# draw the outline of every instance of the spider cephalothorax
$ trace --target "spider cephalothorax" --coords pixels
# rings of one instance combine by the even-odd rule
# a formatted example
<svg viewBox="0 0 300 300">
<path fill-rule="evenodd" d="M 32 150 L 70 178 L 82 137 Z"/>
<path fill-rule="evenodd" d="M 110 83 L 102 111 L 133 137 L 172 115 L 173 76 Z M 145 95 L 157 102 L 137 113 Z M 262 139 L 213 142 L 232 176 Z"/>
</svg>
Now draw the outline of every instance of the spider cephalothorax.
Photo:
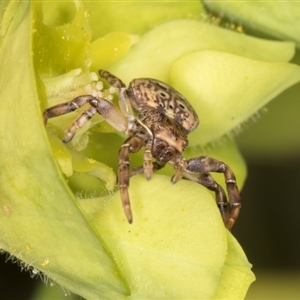
<svg viewBox="0 0 300 300">
<path fill-rule="evenodd" d="M 119 108 L 108 100 L 90 95 L 79 96 L 70 101 L 53 106 L 44 111 L 43 116 L 45 124 L 49 118 L 56 117 L 73 111 L 86 104 L 90 105 L 69 128 L 62 141 L 69 142 L 75 134 L 77 129 L 81 127 L 98 112 L 106 121 L 117 130 L 125 133 L 128 137 L 122 145 L 119 151 L 118 184 L 125 214 L 129 222 L 133 222 L 128 190 L 130 177 L 139 173 L 144 173 L 147 179 L 151 179 L 153 172 L 163 167 L 169 162 L 176 170 L 170 182 L 175 183 L 182 177 L 199 183 L 216 193 L 216 201 L 226 227 L 230 230 L 237 219 L 241 206 L 240 195 L 233 172 L 226 164 L 210 157 L 202 156 L 191 159 L 183 158 L 182 153 L 188 145 L 187 135 L 198 126 L 199 122 L 197 114 L 184 96 L 170 86 L 158 80 L 146 78 L 132 80 L 128 87 L 118 78 L 106 71 L 100 69 L 99 74 L 110 84 L 119 90 Z M 138 152 L 141 148 L 145 148 L 143 166 L 131 170 L 129 164 L 129 154 Z M 210 172 L 224 173 L 228 199 L 224 190 L 211 176 Z"/>
</svg>

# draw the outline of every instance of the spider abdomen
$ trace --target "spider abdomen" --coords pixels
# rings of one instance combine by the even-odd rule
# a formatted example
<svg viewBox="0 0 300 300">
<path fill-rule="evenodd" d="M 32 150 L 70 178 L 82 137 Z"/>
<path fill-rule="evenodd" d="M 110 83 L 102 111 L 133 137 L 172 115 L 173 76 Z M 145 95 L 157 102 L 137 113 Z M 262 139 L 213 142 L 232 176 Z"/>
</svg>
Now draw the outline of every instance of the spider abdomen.
<svg viewBox="0 0 300 300">
<path fill-rule="evenodd" d="M 193 131 L 198 126 L 199 122 L 197 114 L 187 99 L 176 90 L 170 86 L 158 80 L 146 78 L 139 79 L 135 79 L 131 82 L 127 91 L 129 98 L 131 99 L 131 103 L 134 109 L 138 112 L 145 110 L 156 110 L 174 121 L 188 132 Z"/>
</svg>

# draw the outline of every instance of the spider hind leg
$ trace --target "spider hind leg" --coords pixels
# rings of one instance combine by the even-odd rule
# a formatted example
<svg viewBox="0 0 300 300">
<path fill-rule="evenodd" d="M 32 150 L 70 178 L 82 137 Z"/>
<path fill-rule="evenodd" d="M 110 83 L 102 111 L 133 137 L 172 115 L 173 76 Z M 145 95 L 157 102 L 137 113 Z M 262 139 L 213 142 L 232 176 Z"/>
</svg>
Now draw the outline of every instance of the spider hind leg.
<svg viewBox="0 0 300 300">
<path fill-rule="evenodd" d="M 230 230 L 233 226 L 237 219 L 241 208 L 241 200 L 239 191 L 236 183 L 236 179 L 234 174 L 228 166 L 222 162 L 210 157 L 201 156 L 187 161 L 187 169 L 183 174 L 184 178 L 197 182 L 208 188 L 210 190 L 214 191 L 216 195 L 216 201 L 221 213 L 226 228 Z M 223 173 L 225 178 L 226 188 L 228 196 L 228 202 L 225 192 L 221 186 L 217 183 L 209 173 L 211 172 Z"/>
</svg>

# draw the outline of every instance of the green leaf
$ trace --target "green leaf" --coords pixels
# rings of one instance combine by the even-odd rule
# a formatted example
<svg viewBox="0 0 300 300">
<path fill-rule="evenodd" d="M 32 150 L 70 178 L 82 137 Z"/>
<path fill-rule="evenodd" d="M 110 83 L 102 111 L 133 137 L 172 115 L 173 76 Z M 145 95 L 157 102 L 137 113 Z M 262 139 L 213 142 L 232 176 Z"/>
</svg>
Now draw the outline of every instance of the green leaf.
<svg viewBox="0 0 300 300">
<path fill-rule="evenodd" d="M 214 198 L 208 190 L 202 186 L 183 180 L 171 186 L 169 177 L 162 175 L 155 175 L 151 181 L 147 182 L 143 175 L 132 177 L 131 183 L 134 188 L 130 192 L 132 206 L 134 217 L 133 225 L 128 224 L 120 204 L 121 200 L 118 193 L 102 201 L 101 207 L 99 207 L 99 199 L 80 202 L 96 228 L 100 229 L 103 238 L 110 249 L 114 249 L 115 257 L 131 287 L 131 299 L 159 299 L 240 299 L 244 297 L 246 292 L 246 286 L 255 279 L 250 269 L 250 265 L 238 244 L 230 233 L 225 229 L 215 202 Z"/>
<path fill-rule="evenodd" d="M 138 77 L 152 77 L 168 82 L 182 93 L 190 101 L 197 112 L 200 119 L 200 126 L 189 137 L 191 146 L 205 146 L 220 139 L 224 135 L 239 131 L 242 123 L 246 121 L 277 95 L 287 88 L 300 80 L 300 70 L 298 66 L 286 63 L 294 54 L 294 43 L 268 41 L 239 34 L 239 33 L 216 27 L 203 22 L 187 20 L 178 20 L 163 24 L 150 31 L 120 59 L 110 67 L 110 71 L 116 74 L 126 82 Z"/>
<path fill-rule="evenodd" d="M 90 15 L 91 20 L 90 23 L 93 30 L 93 40 L 115 31 L 133 34 L 142 34 L 162 23 L 169 20 L 178 19 L 201 19 L 205 15 L 204 10 L 200 1 L 177 1 L 171 0 L 167 1 L 163 0 L 149 1 L 137 0 L 129 1 L 125 0 L 117 1 L 101 1 L 95 2 L 87 0 L 83 0 L 86 6 Z M 101 17 L 101 22 L 99 22 L 99 17 Z"/>
<path fill-rule="evenodd" d="M 266 1 L 262 0 L 252 1 L 239 0 L 235 1 L 217 1 L 203 0 L 204 4 L 211 10 L 223 16 L 227 17 L 237 23 L 241 23 L 252 30 L 259 31 L 284 40 L 291 40 L 296 42 L 298 49 L 300 46 L 300 38 L 299 34 L 300 28 L 300 3 L 297 1 Z"/>
<path fill-rule="evenodd" d="M 251 267 L 248 262 L 246 257 L 242 251 L 241 247 L 235 239 L 227 231 L 228 241 L 228 246 L 227 251 L 228 255 L 222 269 L 221 279 L 213 299 L 244 299 L 246 295 L 246 291 L 237 287 L 245 286 L 245 282 L 251 282 L 255 280 L 253 273 L 249 272 L 249 267 Z"/>
<path fill-rule="evenodd" d="M 300 81 L 300 67 L 292 64 L 277 62 L 264 62 L 222 52 L 212 51 L 200 51 L 187 54 L 174 63 L 171 72 L 171 84 L 175 86 L 190 100 L 200 117 L 200 126 L 191 134 L 190 145 L 195 146 L 200 145 L 205 146 L 206 144 L 219 139 L 225 134 L 229 134 L 234 131 L 238 133 L 241 129 L 241 125 L 258 111 L 277 95 L 290 86 Z M 202 85 L 197 89 L 194 88 L 199 85 L 199 81 Z"/>
<path fill-rule="evenodd" d="M 108 167 L 97 163 L 96 171 L 91 165 L 90 156 L 97 152 L 96 160 L 106 164 L 112 160 L 116 162 L 120 136 L 111 132 L 102 141 L 103 132 L 91 134 L 91 141 L 81 153 L 74 155 L 73 145 L 66 147 L 59 144 L 57 138 L 53 138 L 52 131 L 47 135 L 43 124 L 40 103 L 46 104 L 46 90 L 38 75 L 56 75 L 74 68 L 89 68 L 85 60 L 88 56 L 85 52 L 91 44 L 88 24 L 86 18 L 86 11 L 80 2 L 75 1 L 76 9 L 73 20 L 71 12 L 66 14 L 67 23 L 61 26 L 47 25 L 42 22 L 42 7 L 35 4 L 11 2 L 7 10 L 9 14 L 5 20 L 4 37 L 1 47 L 0 76 L 0 155 L 1 159 L 0 180 L 0 247 L 47 275 L 65 288 L 88 299 L 148 299 L 160 297 L 165 299 L 186 297 L 193 298 L 227 299 L 233 295 L 237 299 L 243 297 L 254 278 L 249 265 L 241 249 L 224 227 L 212 193 L 197 183 L 182 180 L 171 186 L 170 177 L 154 174 L 153 179 L 148 183 L 143 176 L 134 177 L 131 182 L 130 192 L 135 222 L 130 226 L 124 218 L 119 193 L 108 192 L 106 197 L 76 200 L 61 170 L 69 177 L 73 173 L 88 173 L 107 181 L 108 189 L 112 188 L 113 177 Z M 234 165 L 239 181 L 243 182 L 245 175 L 245 166 L 234 144 L 229 143 L 214 153 L 223 152 L 224 158 Z M 284 44 L 283 48 L 278 44 L 285 58 L 290 55 L 290 45 Z M 200 148 L 195 147 L 185 153 L 196 157 L 201 154 Z M 72 37 L 72 41 L 59 41 L 60 36 Z M 46 14 L 49 21 L 56 10 L 49 10 Z M 49 138 L 54 141 L 54 154 L 49 144 Z M 63 87 L 68 76 L 61 76 Z M 58 16 L 55 22 L 62 22 L 64 18 Z M 129 77 L 134 74 L 136 65 L 134 64 Z M 85 186 L 87 177 L 81 183 Z"/>
<path fill-rule="evenodd" d="M 257 38 L 250 37 L 242 34 L 217 27 L 204 22 L 189 20 L 175 20 L 163 24 L 146 33 L 139 42 L 132 47 L 129 52 L 112 65 L 109 70 L 121 78 L 126 83 L 135 78 L 146 77 L 150 77 L 169 82 L 170 80 L 170 70 L 175 61 L 184 55 L 196 51 L 213 50 L 220 51 L 250 58 L 257 60 L 272 62 L 278 61 L 285 62 L 289 61 L 294 55 L 294 44 L 290 42 L 281 42 L 269 41 Z"/>
<path fill-rule="evenodd" d="M 52 76 L 66 72 L 66 71 L 80 67 L 87 58 L 88 46 L 91 39 L 91 32 L 86 11 L 84 5 L 79 1 L 74 1 L 76 9 L 76 13 L 71 22 L 63 25 L 54 27 L 45 25 L 43 21 L 43 11 L 48 19 L 57 17 L 59 14 L 57 10 L 42 9 L 41 3 L 34 3 L 32 7 L 36 7 L 34 11 L 35 15 L 34 17 L 35 27 L 39 34 L 34 35 L 35 41 L 35 47 L 34 51 L 37 70 L 41 75 L 48 74 Z"/>
<path fill-rule="evenodd" d="M 43 127 L 39 102 L 38 82 L 35 77 L 32 56 L 32 48 L 30 38 L 32 12 L 30 3 L 26 2 L 16 9 L 14 17 L 5 35 L 1 49 L 1 58 L 0 65 L 1 71 L 0 84 L 1 88 L 0 103 L 0 143 L 1 169 L 0 184 L 1 188 L 0 207 L 0 247 L 44 273 L 66 288 L 87 298 L 122 299 L 126 293 L 126 284 L 110 252 L 105 246 L 100 237 L 87 222 L 65 182 L 54 159 Z"/>
</svg>

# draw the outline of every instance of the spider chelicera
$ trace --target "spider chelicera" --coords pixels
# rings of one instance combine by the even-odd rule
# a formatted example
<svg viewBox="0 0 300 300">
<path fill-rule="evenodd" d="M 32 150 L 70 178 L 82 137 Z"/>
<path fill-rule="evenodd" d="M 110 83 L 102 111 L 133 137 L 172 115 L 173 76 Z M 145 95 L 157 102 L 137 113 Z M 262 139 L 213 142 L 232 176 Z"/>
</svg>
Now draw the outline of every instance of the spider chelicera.
<svg viewBox="0 0 300 300">
<path fill-rule="evenodd" d="M 155 79 L 143 78 L 132 80 L 128 87 L 117 77 L 105 70 L 100 70 L 99 74 L 112 86 L 119 90 L 119 108 L 108 100 L 90 95 L 84 95 L 77 97 L 70 101 L 47 108 L 42 115 L 46 125 L 48 119 L 72 112 L 86 104 L 91 105 L 70 126 L 63 139 L 65 143 L 70 142 L 77 130 L 87 123 L 97 112 L 113 127 L 117 130 L 125 133 L 128 137 L 120 148 L 118 158 L 118 184 L 125 214 L 129 223 L 133 221 L 128 190 L 130 177 L 136 174 L 144 173 L 147 180 L 151 179 L 153 172 L 162 168 L 168 163 L 174 167 L 175 171 L 171 181 L 174 185 L 181 177 L 198 183 L 215 192 L 217 204 L 220 210 L 226 228 L 231 229 L 239 214 L 241 206 L 241 200 L 234 173 L 226 164 L 211 157 L 201 156 L 190 159 L 183 158 L 182 153 L 188 145 L 187 135 L 198 126 L 199 122 L 197 114 L 184 96 L 167 84 Z M 129 154 L 137 152 L 144 147 L 144 159 L 143 166 L 130 170 L 129 161 Z M 224 190 L 211 176 L 209 172 L 216 172 L 224 174 L 228 199 Z"/>
</svg>

